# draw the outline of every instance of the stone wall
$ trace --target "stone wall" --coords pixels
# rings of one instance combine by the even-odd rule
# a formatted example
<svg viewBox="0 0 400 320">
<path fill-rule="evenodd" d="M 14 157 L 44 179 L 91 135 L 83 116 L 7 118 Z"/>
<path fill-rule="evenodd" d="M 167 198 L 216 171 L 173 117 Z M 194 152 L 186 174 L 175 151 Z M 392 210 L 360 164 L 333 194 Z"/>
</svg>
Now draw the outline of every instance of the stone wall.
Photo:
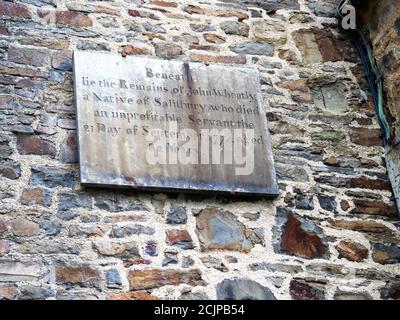
<svg viewBox="0 0 400 320">
<path fill-rule="evenodd" d="M 387 115 L 392 126 L 395 135 L 400 135 L 400 93 L 398 89 L 400 82 L 400 4 L 398 1 L 384 0 L 382 1 L 370 0 L 362 6 L 360 4 L 359 12 L 360 22 L 368 32 L 374 51 L 375 56 L 381 71 L 384 77 L 386 96 Z"/>
<path fill-rule="evenodd" d="M 207 0 L 201 1 L 133 0 L 93 1 L 25 0 L 0 2 L 0 297 L 11 299 L 241 299 L 361 299 L 400 298 L 400 227 L 385 166 L 383 146 L 377 121 L 359 61 L 350 41 L 341 33 L 335 18 L 336 1 L 302 0 Z M 281 194 L 277 200 L 243 198 L 215 195 L 164 194 L 81 188 L 78 180 L 71 59 L 73 49 L 103 51 L 209 63 L 238 64 L 257 69 L 261 72 L 266 115 L 269 122 Z"/>
</svg>

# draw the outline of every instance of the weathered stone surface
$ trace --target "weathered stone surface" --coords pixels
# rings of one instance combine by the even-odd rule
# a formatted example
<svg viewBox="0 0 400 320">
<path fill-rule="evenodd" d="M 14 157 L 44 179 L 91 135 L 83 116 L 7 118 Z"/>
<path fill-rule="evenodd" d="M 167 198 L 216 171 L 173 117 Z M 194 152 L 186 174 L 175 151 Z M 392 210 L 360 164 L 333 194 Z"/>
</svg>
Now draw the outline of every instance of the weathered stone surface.
<svg viewBox="0 0 400 320">
<path fill-rule="evenodd" d="M 173 285 L 186 284 L 192 286 L 204 285 L 203 282 L 200 270 L 195 269 L 188 271 L 182 271 L 171 269 L 147 269 L 145 270 L 133 270 L 129 271 L 128 278 L 129 283 L 131 291 L 152 289 L 157 288 L 168 285 Z"/>
<path fill-rule="evenodd" d="M 361 262 L 367 258 L 368 256 L 368 248 L 356 242 L 349 240 L 342 240 L 336 247 L 339 253 L 339 257 L 343 257 L 350 261 Z"/>
<path fill-rule="evenodd" d="M 170 229 L 172 230 L 167 230 L 166 234 L 167 236 L 167 243 L 181 248 L 184 249 L 193 249 L 194 247 L 191 236 L 190 235 L 185 229 Z"/>
<path fill-rule="evenodd" d="M 293 300 L 324 300 L 325 298 L 325 291 L 317 287 L 315 287 L 310 284 L 300 280 L 292 280 L 290 283 L 290 294 Z"/>
<path fill-rule="evenodd" d="M 32 186 L 45 186 L 49 188 L 62 187 L 67 187 L 72 188 L 75 184 L 75 172 L 71 171 L 72 170 L 48 166 L 33 165 L 31 169 L 31 173 L 30 184 Z"/>
<path fill-rule="evenodd" d="M 312 93 L 316 106 L 322 109 L 322 110 L 326 110 L 335 114 L 340 114 L 345 113 L 348 109 L 348 105 L 346 97 L 345 88 L 344 84 L 340 82 L 324 85 L 320 87 L 316 87 L 312 89 Z"/>
<path fill-rule="evenodd" d="M 355 128 L 351 128 L 351 134 L 350 132 L 351 141 L 356 144 L 364 146 L 382 146 L 383 144 L 382 136 L 381 135 L 381 130 L 377 129 L 357 128 L 353 127 Z"/>
<path fill-rule="evenodd" d="M 246 23 L 239 22 L 233 21 L 224 21 L 226 22 L 221 22 L 220 25 L 221 29 L 227 34 L 236 35 L 247 37 L 248 37 L 250 28 L 249 27 Z"/>
<path fill-rule="evenodd" d="M 196 217 L 196 233 L 200 242 L 202 251 L 215 250 L 234 250 L 248 252 L 253 248 L 253 244 L 251 240 L 251 231 L 238 221 L 232 213 L 221 211 L 217 209 L 209 208 L 211 209 L 203 209 Z"/>
<path fill-rule="evenodd" d="M 317 197 L 320 205 L 322 209 L 332 212 L 335 212 L 336 210 L 337 204 L 334 196 L 318 195 Z"/>
<path fill-rule="evenodd" d="M 400 263 L 400 249 L 398 246 L 394 245 L 387 245 L 379 243 L 373 243 L 372 248 L 372 259 L 376 262 L 382 264 L 395 264 Z"/>
<path fill-rule="evenodd" d="M 21 204 L 30 206 L 33 205 L 41 205 L 46 207 L 50 207 L 52 199 L 52 194 L 49 190 L 42 188 L 38 187 L 36 188 L 30 188 L 24 189 L 21 195 L 20 200 Z"/>
<path fill-rule="evenodd" d="M 386 286 L 381 289 L 381 298 L 383 299 L 387 299 L 400 300 L 400 282 L 389 282 Z"/>
<path fill-rule="evenodd" d="M 98 208 L 110 212 L 136 211 L 148 211 L 148 208 L 139 200 L 134 197 L 129 196 L 124 194 L 116 194 L 114 193 L 102 194 L 99 193 L 95 195 L 95 203 Z"/>
<path fill-rule="evenodd" d="M 130 224 L 128 225 L 120 226 L 116 225 L 112 227 L 111 233 L 111 237 L 120 238 L 128 237 L 134 235 L 141 235 L 139 234 L 151 235 L 155 233 L 155 232 L 154 228 L 149 227 L 137 224 Z"/>
<path fill-rule="evenodd" d="M 11 246 L 11 242 L 10 242 L 6 240 L 0 240 L 0 256 L 5 255 L 10 252 Z"/>
<path fill-rule="evenodd" d="M 38 286 L 28 285 L 23 287 L 22 287 L 20 295 L 18 297 L 19 300 L 44 300 L 55 296 L 55 291 L 49 288 L 43 288 Z"/>
<path fill-rule="evenodd" d="M 63 284 L 69 286 L 94 287 L 100 287 L 100 274 L 98 270 L 87 265 L 79 265 L 75 266 L 69 265 L 68 266 L 64 265 L 56 265 L 55 270 L 56 280 L 57 284 Z"/>
<path fill-rule="evenodd" d="M 220 300 L 276 300 L 275 296 L 269 288 L 265 287 L 258 283 L 249 279 L 239 278 L 234 278 L 232 279 L 226 279 L 221 282 L 217 285 L 217 299 Z"/>
<path fill-rule="evenodd" d="M 273 56 L 275 50 L 275 46 L 273 44 L 266 42 L 246 42 L 244 43 L 240 43 L 230 46 L 230 50 L 236 53 L 241 54 L 258 55 L 269 56 Z"/>
<path fill-rule="evenodd" d="M 207 294 L 206 294 L 202 292 L 185 292 L 177 299 L 180 300 L 210 300 L 210 299 Z"/>
<path fill-rule="evenodd" d="M 291 95 L 292 99 L 296 102 L 303 103 L 312 103 L 313 101 L 313 97 L 311 96 L 311 92 L 305 80 L 301 79 L 299 80 L 283 82 L 278 83 L 277 86 L 278 86 L 285 89 L 290 90 Z"/>
<path fill-rule="evenodd" d="M 206 41 L 212 43 L 217 44 L 221 44 L 226 42 L 225 38 L 224 37 L 214 33 L 204 33 L 203 36 Z"/>
<path fill-rule="evenodd" d="M 193 5 L 189 5 L 183 8 L 184 11 L 190 14 L 201 14 L 209 16 L 224 17 L 237 17 L 240 21 L 248 18 L 249 17 L 247 13 L 239 11 L 228 10 L 224 9 L 216 9 L 209 7 L 201 7 Z"/>
<path fill-rule="evenodd" d="M 120 275 L 117 269 L 108 269 L 106 273 L 106 281 L 107 287 L 112 288 L 119 288 L 122 286 L 122 282 L 120 276 Z"/>
<path fill-rule="evenodd" d="M 66 211 L 71 209 L 80 208 L 90 209 L 92 206 L 92 199 L 90 195 L 91 194 L 83 193 L 71 193 L 61 192 L 63 193 L 59 193 L 59 199 L 58 210 L 61 211 Z"/>
<path fill-rule="evenodd" d="M 287 39 L 286 29 L 283 23 L 278 20 L 267 20 L 264 19 L 260 20 L 256 20 L 252 22 L 253 29 L 254 35 L 257 40 L 263 41 L 267 41 L 279 44 L 283 44 L 286 43 Z"/>
<path fill-rule="evenodd" d="M 265 10 L 269 13 L 273 13 L 278 10 L 282 9 L 295 10 L 299 10 L 300 6 L 298 0 L 277 0 L 279 1 L 273 0 L 239 0 L 239 2 L 250 7 L 257 7 L 261 8 Z"/>
<path fill-rule="evenodd" d="M 10 300 L 15 298 L 17 294 L 17 289 L 15 286 L 11 285 L 4 285 L 0 284 L 0 300 Z"/>
<path fill-rule="evenodd" d="M 99 236 L 103 236 L 105 232 L 104 228 L 100 227 L 100 226 L 80 225 L 71 225 L 69 229 L 69 236 L 72 237 L 84 237 Z"/>
<path fill-rule="evenodd" d="M 0 176 L 3 177 L 13 180 L 14 180 L 18 179 L 21 175 L 21 168 L 20 164 L 14 161 L 1 161 L 0 164 Z"/>
<path fill-rule="evenodd" d="M 35 49 L 24 47 L 17 47 L 11 46 L 8 51 L 8 59 L 13 62 L 21 64 L 25 64 L 38 67 L 42 67 L 48 64 L 49 60 L 49 54 L 47 50 L 39 49 Z"/>
<path fill-rule="evenodd" d="M 187 221 L 187 215 L 186 208 L 181 206 L 178 206 L 173 204 L 167 214 L 166 220 L 167 224 L 185 224 Z"/>
<path fill-rule="evenodd" d="M 301 29 L 294 32 L 293 37 L 297 47 L 301 51 L 303 58 L 304 64 L 312 64 L 330 61 L 338 61 L 343 59 L 354 60 L 354 52 L 347 45 L 345 41 L 337 39 L 330 30 L 326 30 L 315 28 L 312 29 Z"/>
<path fill-rule="evenodd" d="M 60 161 L 64 162 L 65 163 L 77 163 L 78 161 L 78 150 L 77 146 L 78 146 L 77 140 L 76 133 L 75 131 L 70 131 L 62 143 L 60 149 L 59 157 Z"/>
<path fill-rule="evenodd" d="M 30 18 L 30 14 L 27 7 L 24 5 L 18 3 L 14 3 L 6 1 L 0 1 L 0 16 L 3 17 L 9 17 L 13 18 L 15 17 L 26 18 Z"/>
<path fill-rule="evenodd" d="M 18 152 L 23 155 L 33 154 L 34 155 L 47 155 L 54 158 L 56 154 L 56 149 L 53 143 L 42 138 L 38 136 L 18 135 L 17 146 Z"/>
<path fill-rule="evenodd" d="M 38 224 L 32 221 L 22 218 L 17 218 L 13 220 L 12 219 L 9 223 L 9 227 L 11 228 L 12 233 L 16 236 L 22 236 L 20 237 L 29 236 L 34 236 L 39 234 L 40 232 L 40 228 Z"/>
<path fill-rule="evenodd" d="M 182 53 L 182 48 L 178 45 L 174 44 L 170 44 L 166 43 L 168 44 L 156 44 L 155 48 L 155 52 L 158 57 L 165 59 L 175 59 L 179 57 Z"/>
<path fill-rule="evenodd" d="M 127 44 L 129 45 L 125 45 L 121 46 L 121 50 L 120 51 L 122 55 L 122 56 L 135 55 L 147 55 L 150 53 L 148 49 L 143 47 L 133 46 L 135 45 Z"/>
<path fill-rule="evenodd" d="M 45 17 L 52 14 L 55 14 L 55 20 L 57 24 L 62 25 L 63 25 L 74 28 L 80 28 L 89 27 L 93 25 L 91 18 L 79 12 L 75 11 L 56 11 L 55 13 L 51 12 L 46 13 L 42 14 L 41 15 Z"/>
<path fill-rule="evenodd" d="M 226 266 L 221 259 L 211 256 L 200 257 L 201 262 L 208 268 L 212 268 L 218 270 L 222 272 L 228 272 L 229 270 Z"/>
<path fill-rule="evenodd" d="M 335 228 L 342 229 L 357 231 L 365 232 L 378 233 L 386 232 L 389 230 L 388 229 L 384 224 L 380 223 L 370 220 L 341 220 L 329 219 L 328 221 L 331 226 Z"/>
<path fill-rule="evenodd" d="M 354 202 L 355 208 L 351 210 L 352 215 L 353 214 L 360 214 L 375 215 L 389 217 L 396 217 L 397 215 L 397 210 L 394 204 L 388 204 L 382 201 L 369 201 L 364 199 L 362 200 L 355 199 Z"/>
<path fill-rule="evenodd" d="M 314 199 L 313 195 L 305 194 L 297 194 L 295 198 L 295 205 L 297 209 L 306 210 L 313 210 L 314 208 L 313 199 Z"/>
<path fill-rule="evenodd" d="M 34 281 L 39 279 L 43 275 L 42 269 L 39 265 L 32 262 L 12 261 L 0 261 L 0 282 L 6 282 L 11 281 L 9 282 L 24 281 Z"/>
<path fill-rule="evenodd" d="M 328 248 L 322 229 L 310 220 L 298 216 L 291 212 L 279 207 L 276 220 L 276 226 L 274 226 L 274 250 L 280 253 L 285 253 L 308 259 L 321 258 L 326 258 L 329 254 Z"/>
<path fill-rule="evenodd" d="M 341 291 L 339 290 L 335 292 L 334 296 L 334 300 L 348 300 L 352 301 L 361 300 L 373 300 L 370 294 L 363 292 L 351 292 Z"/>
<path fill-rule="evenodd" d="M 212 55 L 195 53 L 191 53 L 190 56 L 192 61 L 197 62 L 201 62 L 205 64 L 219 63 L 234 64 L 245 64 L 246 62 L 246 57 L 242 55 L 232 56 L 228 56 Z"/>
<path fill-rule="evenodd" d="M 360 177 L 358 178 L 354 178 L 350 179 L 349 186 L 351 188 L 371 189 L 374 190 L 391 190 L 391 186 L 389 181 L 380 179 L 370 179 L 366 177 Z"/>
<path fill-rule="evenodd" d="M 136 291 L 132 292 L 113 293 L 109 293 L 107 299 L 110 300 L 160 300 L 157 296 L 149 294 L 148 292 L 144 291 Z"/>
<path fill-rule="evenodd" d="M 254 263 L 249 265 L 249 269 L 253 271 L 257 271 L 264 270 L 272 272 L 283 272 L 288 273 L 295 274 L 299 273 L 303 271 L 302 267 L 298 265 L 294 265 L 283 263 L 271 263 L 262 262 L 258 263 Z"/>
<path fill-rule="evenodd" d="M 94 249 L 102 255 L 107 256 L 114 256 L 125 259 L 137 259 L 141 258 L 139 250 L 137 244 L 134 242 L 124 242 L 124 243 L 106 240 L 107 239 L 97 239 L 93 241 L 93 245 Z"/>
</svg>

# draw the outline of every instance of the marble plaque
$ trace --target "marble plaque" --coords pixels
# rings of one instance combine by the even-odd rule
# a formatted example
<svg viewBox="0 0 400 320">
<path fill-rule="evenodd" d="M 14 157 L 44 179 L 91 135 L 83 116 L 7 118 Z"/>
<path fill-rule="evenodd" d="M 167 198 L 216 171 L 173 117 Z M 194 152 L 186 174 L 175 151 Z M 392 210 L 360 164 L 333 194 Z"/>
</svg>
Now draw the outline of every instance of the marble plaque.
<svg viewBox="0 0 400 320">
<path fill-rule="evenodd" d="M 74 56 L 74 79 L 77 114 L 80 172 L 81 183 L 88 186 L 117 187 L 186 192 L 220 192 L 266 196 L 278 196 L 278 188 L 263 99 L 261 92 L 259 73 L 256 69 L 216 65 L 208 66 L 203 64 L 161 60 L 134 56 L 123 57 L 117 54 L 75 51 Z"/>
</svg>

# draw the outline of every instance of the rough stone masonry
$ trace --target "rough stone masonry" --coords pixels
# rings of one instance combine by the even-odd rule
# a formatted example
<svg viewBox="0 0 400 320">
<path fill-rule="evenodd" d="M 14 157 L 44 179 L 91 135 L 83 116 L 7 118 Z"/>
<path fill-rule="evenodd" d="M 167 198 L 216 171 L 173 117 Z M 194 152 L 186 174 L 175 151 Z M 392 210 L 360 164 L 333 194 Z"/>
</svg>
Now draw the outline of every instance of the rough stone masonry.
<svg viewBox="0 0 400 320">
<path fill-rule="evenodd" d="M 335 18 L 336 0 L 205 0 L 200 2 L 188 0 L 129 0 L 95 1 L 27 0 L 23 1 L 0 1 L 0 295 L 4 299 L 393 299 L 400 298 L 400 226 L 385 166 L 383 145 L 372 102 L 358 56 Z M 238 64 L 261 71 L 266 115 L 269 121 L 281 195 L 277 200 L 243 198 L 214 195 L 163 194 L 81 188 L 78 179 L 71 58 L 73 50 L 108 51 L 123 55 L 141 55 L 211 64 Z"/>
</svg>

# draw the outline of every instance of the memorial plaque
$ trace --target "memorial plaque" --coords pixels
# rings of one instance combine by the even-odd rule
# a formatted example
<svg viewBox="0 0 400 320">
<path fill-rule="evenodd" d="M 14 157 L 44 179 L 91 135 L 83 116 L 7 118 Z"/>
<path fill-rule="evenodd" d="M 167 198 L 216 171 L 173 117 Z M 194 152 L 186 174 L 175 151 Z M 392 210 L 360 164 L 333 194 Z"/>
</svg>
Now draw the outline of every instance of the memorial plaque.
<svg viewBox="0 0 400 320">
<path fill-rule="evenodd" d="M 102 186 L 186 192 L 221 192 L 267 196 L 278 196 L 278 189 L 258 71 L 254 69 L 180 62 L 131 56 L 125 57 L 114 54 L 76 51 L 74 55 L 74 75 L 77 116 L 81 184 L 91 186 Z"/>
</svg>

